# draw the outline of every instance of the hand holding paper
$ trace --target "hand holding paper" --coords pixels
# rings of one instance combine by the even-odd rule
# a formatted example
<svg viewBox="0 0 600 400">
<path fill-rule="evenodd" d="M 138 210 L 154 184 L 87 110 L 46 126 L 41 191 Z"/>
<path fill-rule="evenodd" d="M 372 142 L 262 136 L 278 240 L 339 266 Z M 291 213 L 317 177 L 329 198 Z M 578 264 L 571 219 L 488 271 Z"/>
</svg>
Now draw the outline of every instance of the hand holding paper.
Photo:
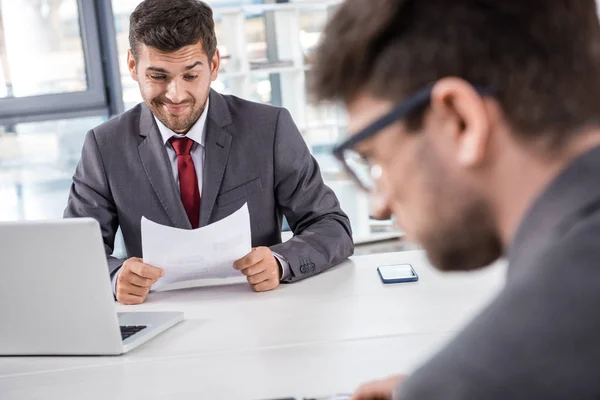
<svg viewBox="0 0 600 400">
<path fill-rule="evenodd" d="M 243 277 L 241 273 L 233 268 L 233 263 L 251 253 L 251 236 L 250 219 L 247 204 L 244 206 L 225 219 L 196 230 L 187 230 L 164 226 L 151 221 L 143 217 L 141 222 L 143 258 L 144 262 L 164 270 L 164 276 L 152 286 L 152 290 L 164 289 L 171 284 L 193 280 L 238 277 Z"/>
<path fill-rule="evenodd" d="M 248 282 L 254 291 L 261 292 L 272 290 L 279 286 L 281 277 L 281 269 L 276 259 L 271 251 L 268 247 L 259 247 L 252 250 L 252 252 L 234 263 L 234 268 L 246 276 Z"/>
</svg>

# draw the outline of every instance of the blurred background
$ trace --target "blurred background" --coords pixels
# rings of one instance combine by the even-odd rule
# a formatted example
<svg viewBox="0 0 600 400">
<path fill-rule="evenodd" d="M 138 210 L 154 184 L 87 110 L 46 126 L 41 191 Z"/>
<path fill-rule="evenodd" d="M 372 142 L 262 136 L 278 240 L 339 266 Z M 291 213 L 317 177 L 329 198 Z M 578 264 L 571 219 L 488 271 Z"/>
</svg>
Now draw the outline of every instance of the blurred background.
<svg viewBox="0 0 600 400">
<path fill-rule="evenodd" d="M 0 220 L 14 220 L 60 218 L 65 207 L 72 176 L 79 159 L 84 137 L 88 130 L 137 104 L 141 99 L 137 85 L 130 77 L 126 65 L 128 42 L 129 15 L 141 0 L 0 0 Z M 307 83 L 310 78 L 312 55 L 325 23 L 340 1 L 212 0 L 206 2 L 214 8 L 219 51 L 223 59 L 218 80 L 211 85 L 215 90 L 254 101 L 284 107 L 289 110 L 320 165 L 326 183 L 333 188 L 351 219 L 357 243 L 367 243 L 399 236 L 389 221 L 370 220 L 368 199 L 356 191 L 330 154 L 332 146 L 346 136 L 346 118 L 342 109 L 334 105 L 311 106 L 308 100 Z M 123 254 L 122 244 L 119 239 L 115 253 Z"/>
</svg>

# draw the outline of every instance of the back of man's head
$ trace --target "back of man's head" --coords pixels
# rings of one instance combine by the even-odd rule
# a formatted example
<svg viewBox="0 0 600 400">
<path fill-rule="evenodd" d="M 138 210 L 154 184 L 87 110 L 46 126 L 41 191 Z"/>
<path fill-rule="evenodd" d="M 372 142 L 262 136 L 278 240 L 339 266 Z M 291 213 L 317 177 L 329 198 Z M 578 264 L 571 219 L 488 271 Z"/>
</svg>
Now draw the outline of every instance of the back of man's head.
<svg viewBox="0 0 600 400">
<path fill-rule="evenodd" d="M 203 48 L 209 60 L 213 57 L 217 46 L 212 9 L 204 2 L 197 0 L 145 0 L 136 7 L 130 18 L 130 30 L 129 35 L 130 47 L 134 55 L 137 56 L 138 46 L 142 44 L 166 52 L 173 52 L 187 46 L 202 42 Z"/>
<path fill-rule="evenodd" d="M 595 0 L 348 0 L 341 6 L 324 32 L 324 39 L 318 51 L 315 70 L 314 91 L 319 100 L 342 100 L 348 103 L 362 93 L 397 102 L 419 89 L 444 77 L 459 77 L 473 84 L 493 88 L 507 122 L 516 135 L 526 139 L 540 139 L 550 147 L 557 147 L 571 136 L 590 126 L 600 123 L 600 34 Z M 409 118 L 409 127 L 418 128 L 423 114 Z"/>
</svg>

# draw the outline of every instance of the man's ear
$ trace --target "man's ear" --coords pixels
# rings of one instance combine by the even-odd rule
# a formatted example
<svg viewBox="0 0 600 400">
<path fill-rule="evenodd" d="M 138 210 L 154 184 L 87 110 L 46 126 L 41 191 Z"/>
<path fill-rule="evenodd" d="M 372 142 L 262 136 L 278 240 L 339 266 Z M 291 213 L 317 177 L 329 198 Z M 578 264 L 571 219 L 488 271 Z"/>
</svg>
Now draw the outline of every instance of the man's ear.
<svg viewBox="0 0 600 400">
<path fill-rule="evenodd" d="M 490 122 L 488 112 L 484 100 L 471 84 L 460 78 L 448 77 L 440 80 L 434 85 L 432 93 L 431 106 L 432 113 L 440 119 L 442 130 L 439 134 L 446 135 L 447 145 L 453 146 L 457 163 L 467 167 L 472 167 L 480 164 L 485 159 L 490 137 Z"/>
<path fill-rule="evenodd" d="M 211 67 L 211 80 L 214 81 L 217 79 L 220 66 L 220 53 L 218 49 L 216 49 L 214 54 L 210 63 Z"/>
<path fill-rule="evenodd" d="M 131 78 L 136 81 L 138 81 L 137 70 L 137 64 L 135 58 L 131 49 L 128 50 L 127 61 L 128 67 L 130 74 Z"/>
</svg>

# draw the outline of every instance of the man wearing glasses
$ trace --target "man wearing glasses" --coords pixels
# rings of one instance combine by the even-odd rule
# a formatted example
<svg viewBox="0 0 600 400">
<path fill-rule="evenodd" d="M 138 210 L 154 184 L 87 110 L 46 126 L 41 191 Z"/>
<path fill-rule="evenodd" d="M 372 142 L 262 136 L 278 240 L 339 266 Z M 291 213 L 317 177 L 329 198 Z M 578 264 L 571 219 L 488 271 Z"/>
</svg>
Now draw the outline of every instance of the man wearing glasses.
<svg viewBox="0 0 600 400">
<path fill-rule="evenodd" d="M 398 376 L 365 385 L 358 390 L 353 399 L 600 399 L 600 382 L 597 365 L 600 358 L 600 172 L 600 29 L 594 0 L 517 1 L 513 0 L 380 0 L 375 8 L 372 0 L 350 0 L 342 5 L 327 27 L 317 55 L 314 86 L 318 99 L 342 101 L 348 109 L 351 138 L 337 147 L 335 154 L 361 188 L 382 197 L 409 237 L 423 245 L 432 263 L 443 271 L 476 270 L 506 255 L 510 264 L 506 285 L 496 299 L 440 352 L 408 378 Z"/>
</svg>

